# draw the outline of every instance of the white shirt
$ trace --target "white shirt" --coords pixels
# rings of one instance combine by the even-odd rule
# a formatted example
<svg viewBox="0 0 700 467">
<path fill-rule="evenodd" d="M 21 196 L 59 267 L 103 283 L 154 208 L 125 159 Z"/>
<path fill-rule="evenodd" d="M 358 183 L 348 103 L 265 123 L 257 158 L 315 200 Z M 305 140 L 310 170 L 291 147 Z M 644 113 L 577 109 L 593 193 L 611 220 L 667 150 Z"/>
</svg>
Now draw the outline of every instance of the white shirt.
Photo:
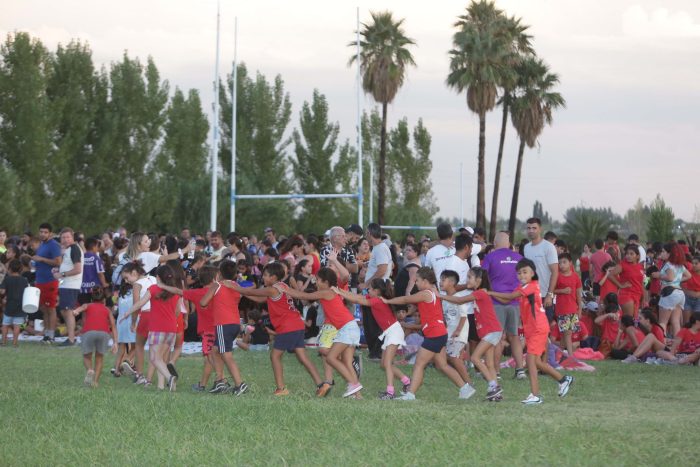
<svg viewBox="0 0 700 467">
<path fill-rule="evenodd" d="M 558 256 L 555 246 L 547 240 L 542 239 L 536 246 L 531 242 L 525 245 L 524 252 L 525 257 L 533 261 L 536 267 L 536 271 L 542 297 L 545 297 L 549 292 L 548 288 L 551 277 L 551 272 L 549 266 L 558 264 Z"/>
<path fill-rule="evenodd" d="M 425 266 L 432 268 L 438 281 L 442 272 L 446 269 L 445 265 L 448 258 L 449 258 L 455 254 L 455 249 L 453 246 L 447 247 L 439 242 L 438 244 L 434 246 L 426 253 Z"/>
<path fill-rule="evenodd" d="M 156 253 L 150 252 L 143 252 L 139 254 L 138 259 L 143 263 L 143 267 L 146 273 L 150 272 L 154 269 L 158 267 L 159 263 L 160 255 Z"/>
<path fill-rule="evenodd" d="M 388 246 L 383 242 L 373 246 L 367 268 L 366 276 L 366 280 L 372 278 L 375 274 L 379 266 L 383 264 L 388 265 L 383 276 L 378 278 L 385 279 L 390 278 L 392 270 L 391 266 L 392 262 L 391 253 Z"/>
<path fill-rule="evenodd" d="M 73 244 L 64 250 L 63 257 L 59 270 L 60 273 L 71 271 L 74 267 L 76 263 L 84 264 L 84 255 L 78 244 Z M 82 272 L 82 268 L 80 274 L 62 277 L 59 281 L 59 288 L 81 290 L 83 273 Z"/>
<path fill-rule="evenodd" d="M 443 301 L 443 312 L 448 333 L 448 337 L 450 338 L 456 329 L 461 318 L 468 316 L 468 309 L 467 304 L 463 304 L 459 305 Z M 457 341 L 467 343 L 468 341 L 469 324 L 467 319 L 464 324 L 460 333 L 456 339 Z"/>
<path fill-rule="evenodd" d="M 155 277 L 151 276 L 147 276 L 136 281 L 136 283 L 140 285 L 141 289 L 140 290 L 140 294 L 139 299 L 143 298 L 148 291 L 148 290 L 152 285 L 156 285 L 157 281 Z M 150 300 L 141 307 L 141 312 L 146 312 L 150 311 Z"/>
</svg>

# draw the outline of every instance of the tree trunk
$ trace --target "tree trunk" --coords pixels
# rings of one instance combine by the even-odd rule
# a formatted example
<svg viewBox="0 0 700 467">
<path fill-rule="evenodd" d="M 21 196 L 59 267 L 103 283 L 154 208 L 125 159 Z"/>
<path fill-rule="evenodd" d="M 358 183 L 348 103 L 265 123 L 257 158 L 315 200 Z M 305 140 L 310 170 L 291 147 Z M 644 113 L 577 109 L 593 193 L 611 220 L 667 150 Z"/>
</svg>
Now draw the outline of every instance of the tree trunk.
<svg viewBox="0 0 700 467">
<path fill-rule="evenodd" d="M 500 184 L 501 166 L 503 154 L 504 142 L 506 133 L 509 99 L 509 95 L 507 91 L 503 98 L 503 114 L 497 161 L 495 175 L 491 210 L 489 234 L 489 241 L 493 243 L 497 228 L 497 210 Z"/>
<path fill-rule="evenodd" d="M 508 228 L 510 236 L 511 242 L 515 243 L 514 233 L 516 220 L 517 209 L 521 175 L 522 171 L 522 164 L 525 145 L 525 142 L 521 137 L 519 149 L 516 172 L 514 181 L 514 185 L 511 206 L 509 222 Z"/>
<path fill-rule="evenodd" d="M 377 222 L 381 225 L 385 225 L 385 214 L 386 172 L 386 144 L 387 112 L 388 103 L 382 103 L 382 122 L 380 142 L 379 174 L 377 182 L 378 203 L 377 214 Z"/>
<path fill-rule="evenodd" d="M 485 228 L 486 224 L 485 219 L 485 112 L 479 116 L 479 143 L 478 166 L 477 201 L 476 226 L 478 227 Z"/>
</svg>

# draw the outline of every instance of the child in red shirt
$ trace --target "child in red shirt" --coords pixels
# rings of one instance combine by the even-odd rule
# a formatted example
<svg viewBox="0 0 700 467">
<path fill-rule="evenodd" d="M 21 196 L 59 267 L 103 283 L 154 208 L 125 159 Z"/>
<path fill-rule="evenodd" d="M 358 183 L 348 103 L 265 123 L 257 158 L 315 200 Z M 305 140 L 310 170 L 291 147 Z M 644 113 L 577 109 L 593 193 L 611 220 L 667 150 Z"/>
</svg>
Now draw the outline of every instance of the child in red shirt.
<svg viewBox="0 0 700 467">
<path fill-rule="evenodd" d="M 412 375 L 410 387 L 399 400 L 415 400 L 415 394 L 422 384 L 423 380 L 425 367 L 432 362 L 438 370 L 444 373 L 460 390 L 459 397 L 465 399 L 471 387 L 464 381 L 456 370 L 447 363 L 446 345 L 447 341 L 447 329 L 444 323 L 443 311 L 441 301 L 437 296 L 438 292 L 436 287 L 437 281 L 434 271 L 428 267 L 422 267 L 418 269 L 416 282 L 419 292 L 412 295 L 393 298 L 389 300 L 382 298 L 384 302 L 390 305 L 400 305 L 417 304 L 424 339 L 417 353 Z"/>
<path fill-rule="evenodd" d="M 557 283 L 553 292 L 556 296 L 555 311 L 555 315 L 557 319 L 558 330 L 562 333 L 562 340 L 563 348 L 567 350 L 569 356 L 573 356 L 573 347 L 572 334 L 580 331 L 580 325 L 579 321 L 582 310 L 582 284 L 580 278 L 572 269 L 572 259 L 570 253 L 563 253 L 559 255 L 559 274 L 557 278 Z"/>
<path fill-rule="evenodd" d="M 83 356 L 83 361 L 86 371 L 84 382 L 85 386 L 98 387 L 103 364 L 104 355 L 109 347 L 108 342 L 111 334 L 112 341 L 111 352 L 115 355 L 118 349 L 117 328 L 113 315 L 105 305 L 105 296 L 103 288 L 94 288 L 91 295 L 92 303 L 82 305 L 72 312 L 76 316 L 84 312 L 81 340 L 81 349 Z"/>
<path fill-rule="evenodd" d="M 279 281 L 286 275 L 283 267 L 279 262 L 268 263 L 264 268 L 262 276 L 264 287 L 258 289 L 244 288 L 233 282 L 228 281 L 224 282 L 225 287 L 230 287 L 253 300 L 262 299 L 266 301 L 271 322 L 275 330 L 275 336 L 270 356 L 276 385 L 275 396 L 284 396 L 290 394 L 285 385 L 282 360 L 285 351 L 296 355 L 297 359 L 308 372 L 317 388 L 316 394 L 320 397 L 325 396 L 330 388 L 327 383 L 323 383 L 317 370 L 306 354 L 304 337 L 305 325 L 300 313 L 296 308 L 289 293 L 290 289 L 286 284 Z"/>
<path fill-rule="evenodd" d="M 663 351 L 657 353 L 658 356 L 667 360 L 676 360 L 680 364 L 692 364 L 700 360 L 700 313 L 695 312 L 691 316 L 687 325 L 681 329 L 675 337 L 669 352 Z"/>
<path fill-rule="evenodd" d="M 635 363 L 639 362 L 651 352 L 651 356 L 655 356 L 657 352 L 667 350 L 664 330 L 659 324 L 656 317 L 648 307 L 640 312 L 639 321 L 639 326 L 646 334 L 632 354 L 625 359 L 622 363 Z"/>
<path fill-rule="evenodd" d="M 507 303 L 516 298 L 520 297 L 520 313 L 527 346 L 527 365 L 531 389 L 531 393 L 522 403 L 526 405 L 542 404 L 543 400 L 540 394 L 538 378 L 538 371 L 541 371 L 556 380 L 559 384 L 558 396 L 565 397 L 575 379 L 571 376 L 563 376 L 548 364 L 546 358 L 546 349 L 549 331 L 549 326 L 542 301 L 535 264 L 529 259 L 522 259 L 517 263 L 516 268 L 521 287 L 510 294 L 506 293 L 489 292 L 492 296 L 503 303 Z"/>
<path fill-rule="evenodd" d="M 617 294 L 610 293 L 604 297 L 603 307 L 600 308 L 599 313 L 594 322 L 602 328 L 601 342 L 598 349 L 606 358 L 610 355 L 619 327 L 619 322 L 622 315 L 618 301 Z"/>
<path fill-rule="evenodd" d="M 637 245 L 630 244 L 625 247 L 625 256 L 616 269 L 619 274 L 620 289 L 618 295 L 619 303 L 622 309 L 623 314 L 630 316 L 636 319 L 643 299 L 646 293 L 643 284 L 645 273 L 643 265 L 639 263 L 639 250 Z"/>
<path fill-rule="evenodd" d="M 347 301 L 369 307 L 375 320 L 383 333 L 378 337 L 383 341 L 382 350 L 381 368 L 385 370 L 387 385 L 386 391 L 379 393 L 379 400 L 392 400 L 395 394 L 393 383 L 395 378 L 400 380 L 406 391 L 410 385 L 410 378 L 394 365 L 394 358 L 398 349 L 406 345 L 404 331 L 394 314 L 392 308 L 381 300 L 381 298 L 389 299 L 393 298 L 393 289 L 389 280 L 375 278 L 370 282 L 368 296 L 363 296 L 345 291 L 337 287 L 333 288 L 333 291 L 344 297 Z"/>
</svg>

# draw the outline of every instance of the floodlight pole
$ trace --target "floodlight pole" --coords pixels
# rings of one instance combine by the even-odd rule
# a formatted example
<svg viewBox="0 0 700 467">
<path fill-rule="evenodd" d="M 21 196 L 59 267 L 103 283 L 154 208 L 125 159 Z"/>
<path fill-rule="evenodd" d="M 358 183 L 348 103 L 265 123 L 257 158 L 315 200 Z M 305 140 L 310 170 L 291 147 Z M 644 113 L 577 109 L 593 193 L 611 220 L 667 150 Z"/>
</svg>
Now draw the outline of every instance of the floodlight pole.
<svg viewBox="0 0 700 467">
<path fill-rule="evenodd" d="M 460 193 L 459 197 L 460 201 L 460 221 L 461 227 L 464 227 L 464 209 L 463 186 L 463 162 L 460 162 L 459 186 Z"/>
<path fill-rule="evenodd" d="M 217 24 L 216 47 L 215 76 L 214 83 L 215 89 L 214 112 L 213 141 L 211 151 L 212 189 L 211 187 L 211 213 L 210 230 L 213 231 L 217 230 L 217 186 L 218 178 L 217 167 L 219 128 L 218 116 L 219 108 L 219 87 L 218 83 L 219 75 L 219 47 L 220 25 L 220 2 L 217 2 Z"/>
<path fill-rule="evenodd" d="M 361 108 L 361 73 L 360 50 L 360 31 L 359 10 L 359 6 L 357 7 L 356 26 L 356 37 L 357 53 L 356 57 L 357 71 L 356 81 L 357 89 L 357 137 L 358 159 L 358 192 L 357 196 L 358 206 L 358 225 L 363 226 L 363 181 L 362 152 Z"/>
<path fill-rule="evenodd" d="M 236 161 L 237 107 L 237 17 L 235 17 L 234 24 L 234 58 L 233 65 L 232 88 L 232 113 L 231 136 L 231 184 L 230 217 L 230 231 L 235 233 L 236 225 L 236 214 L 235 210 L 236 196 Z"/>
</svg>

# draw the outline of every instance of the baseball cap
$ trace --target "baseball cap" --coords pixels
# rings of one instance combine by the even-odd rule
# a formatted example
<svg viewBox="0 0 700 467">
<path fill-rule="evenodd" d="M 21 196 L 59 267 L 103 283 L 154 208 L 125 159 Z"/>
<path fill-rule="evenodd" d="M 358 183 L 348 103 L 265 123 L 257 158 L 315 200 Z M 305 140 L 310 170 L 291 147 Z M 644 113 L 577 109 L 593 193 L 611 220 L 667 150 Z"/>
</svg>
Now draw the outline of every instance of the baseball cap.
<svg viewBox="0 0 700 467">
<path fill-rule="evenodd" d="M 360 236 L 364 234 L 362 227 L 356 224 L 350 224 L 345 230 L 346 233 L 351 232 Z"/>
</svg>

